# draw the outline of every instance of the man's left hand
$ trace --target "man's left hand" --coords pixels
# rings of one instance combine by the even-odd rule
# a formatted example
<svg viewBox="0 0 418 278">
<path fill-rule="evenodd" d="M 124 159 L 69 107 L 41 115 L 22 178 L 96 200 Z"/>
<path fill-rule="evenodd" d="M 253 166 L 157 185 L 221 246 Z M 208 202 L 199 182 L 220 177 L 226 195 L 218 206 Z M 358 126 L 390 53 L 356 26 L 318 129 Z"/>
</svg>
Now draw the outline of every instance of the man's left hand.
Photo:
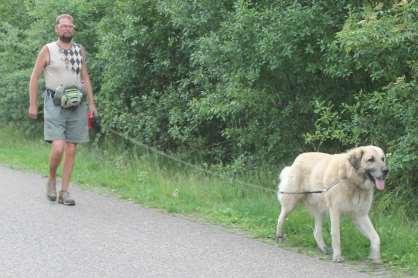
<svg viewBox="0 0 418 278">
<path fill-rule="evenodd" d="M 94 103 L 92 103 L 88 105 L 89 109 L 89 111 L 93 113 L 93 115 L 98 115 L 96 107 Z"/>
</svg>

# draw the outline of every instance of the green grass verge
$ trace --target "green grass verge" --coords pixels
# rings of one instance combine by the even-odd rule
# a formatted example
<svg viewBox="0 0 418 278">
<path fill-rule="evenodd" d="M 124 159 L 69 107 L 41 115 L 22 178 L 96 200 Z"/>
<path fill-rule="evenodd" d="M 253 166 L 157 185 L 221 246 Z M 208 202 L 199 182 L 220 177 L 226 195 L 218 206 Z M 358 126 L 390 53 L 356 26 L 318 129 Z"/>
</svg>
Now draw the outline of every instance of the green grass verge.
<svg viewBox="0 0 418 278">
<path fill-rule="evenodd" d="M 113 192 L 123 198 L 128 199 L 148 207 L 160 208 L 172 213 L 180 213 L 242 230 L 257 238 L 272 242 L 274 237 L 278 208 L 275 194 L 269 191 L 253 189 L 229 180 L 205 175 L 190 170 L 147 154 L 133 155 L 133 151 L 124 151 L 111 144 L 107 144 L 99 149 L 91 145 L 80 146 L 72 180 L 84 187 L 100 187 Z M 418 237 L 417 224 L 405 217 L 400 206 L 399 211 L 392 209 L 391 213 L 382 213 L 380 207 L 385 207 L 385 203 L 396 199 L 388 193 L 382 193 L 387 195 L 377 201 L 371 218 L 381 237 L 382 258 L 386 266 L 403 275 L 418 276 Z M 0 163 L 16 168 L 35 171 L 46 176 L 48 167 L 47 162 L 50 148 L 49 144 L 44 143 L 40 137 L 29 135 L 10 127 L 0 126 Z M 312 218 L 300 207 L 289 217 L 285 227 L 287 238 L 285 247 L 295 247 L 305 253 L 319 254 L 316 250 L 312 232 Z M 369 251 L 369 244 L 346 218 L 342 224 L 342 248 L 345 259 L 354 263 L 363 262 Z M 330 243 L 328 224 L 324 229 L 325 242 Z M 265 185 L 270 182 L 266 178 Z"/>
</svg>

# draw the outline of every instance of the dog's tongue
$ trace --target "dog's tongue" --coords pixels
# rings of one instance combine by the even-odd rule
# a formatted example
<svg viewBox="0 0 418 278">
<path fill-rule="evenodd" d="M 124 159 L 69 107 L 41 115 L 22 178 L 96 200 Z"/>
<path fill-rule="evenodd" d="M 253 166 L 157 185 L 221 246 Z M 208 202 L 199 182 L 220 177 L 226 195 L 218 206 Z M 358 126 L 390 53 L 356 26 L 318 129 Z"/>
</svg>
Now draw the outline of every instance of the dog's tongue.
<svg viewBox="0 0 418 278">
<path fill-rule="evenodd" d="M 385 182 L 383 179 L 375 178 L 375 184 L 377 189 L 381 191 L 383 191 L 384 190 Z"/>
</svg>

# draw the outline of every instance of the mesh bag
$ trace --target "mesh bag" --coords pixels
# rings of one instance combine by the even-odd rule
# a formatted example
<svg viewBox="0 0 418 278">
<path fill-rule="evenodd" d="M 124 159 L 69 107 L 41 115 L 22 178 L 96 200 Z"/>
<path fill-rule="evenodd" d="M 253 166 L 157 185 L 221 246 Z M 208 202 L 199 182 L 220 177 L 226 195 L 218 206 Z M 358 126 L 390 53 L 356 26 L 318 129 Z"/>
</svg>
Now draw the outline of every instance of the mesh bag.
<svg viewBox="0 0 418 278">
<path fill-rule="evenodd" d="M 62 96 L 61 97 L 61 107 L 66 108 L 70 108 L 78 106 L 81 102 L 83 97 L 83 93 L 77 88 L 69 88 L 65 89 Z"/>
</svg>

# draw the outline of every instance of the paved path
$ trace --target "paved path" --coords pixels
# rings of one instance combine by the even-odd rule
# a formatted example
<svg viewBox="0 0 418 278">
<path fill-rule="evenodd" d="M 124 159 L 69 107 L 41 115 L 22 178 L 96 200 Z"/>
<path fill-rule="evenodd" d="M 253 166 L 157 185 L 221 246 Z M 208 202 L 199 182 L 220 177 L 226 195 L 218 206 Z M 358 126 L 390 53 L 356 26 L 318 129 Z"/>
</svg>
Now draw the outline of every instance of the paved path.
<svg viewBox="0 0 418 278">
<path fill-rule="evenodd" d="M 254 240 L 243 235 L 227 231 L 219 226 L 196 223 L 187 219 L 162 213 L 156 210 L 143 208 L 135 204 L 102 194 L 73 187 L 72 192 L 77 202 L 76 207 L 67 207 L 49 202 L 44 195 L 44 186 L 46 179 L 36 174 L 22 172 L 0 166 L 0 277 L 32 278 L 37 277 L 121 277 L 125 278 L 134 277 L 194 277 L 223 277 L 287 277 L 308 278 L 343 277 L 371 277 L 363 273 L 355 272 L 342 265 L 297 254 Z"/>
</svg>

